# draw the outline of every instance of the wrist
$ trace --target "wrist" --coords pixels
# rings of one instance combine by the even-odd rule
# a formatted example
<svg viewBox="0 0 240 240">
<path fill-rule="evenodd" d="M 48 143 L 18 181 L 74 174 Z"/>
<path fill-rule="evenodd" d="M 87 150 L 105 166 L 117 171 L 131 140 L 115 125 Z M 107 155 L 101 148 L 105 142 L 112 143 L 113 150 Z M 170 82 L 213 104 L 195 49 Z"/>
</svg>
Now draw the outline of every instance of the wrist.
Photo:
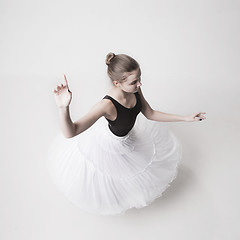
<svg viewBox="0 0 240 240">
<path fill-rule="evenodd" d="M 60 106 L 62 107 L 58 106 L 58 111 L 60 112 L 64 112 L 69 111 L 69 106 Z"/>
<path fill-rule="evenodd" d="M 187 122 L 188 121 L 188 117 L 186 116 L 182 116 L 182 121 Z"/>
</svg>

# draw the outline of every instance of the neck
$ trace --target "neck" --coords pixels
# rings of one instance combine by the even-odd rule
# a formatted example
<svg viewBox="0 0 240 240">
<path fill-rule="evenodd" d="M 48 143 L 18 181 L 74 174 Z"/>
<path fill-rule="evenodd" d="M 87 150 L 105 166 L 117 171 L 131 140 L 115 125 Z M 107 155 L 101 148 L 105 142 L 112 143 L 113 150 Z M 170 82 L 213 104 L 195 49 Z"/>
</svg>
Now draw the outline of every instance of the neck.
<svg viewBox="0 0 240 240">
<path fill-rule="evenodd" d="M 113 89 L 117 96 L 121 99 L 127 99 L 133 94 L 131 93 L 126 92 L 121 89 L 117 87 L 113 87 Z"/>
</svg>

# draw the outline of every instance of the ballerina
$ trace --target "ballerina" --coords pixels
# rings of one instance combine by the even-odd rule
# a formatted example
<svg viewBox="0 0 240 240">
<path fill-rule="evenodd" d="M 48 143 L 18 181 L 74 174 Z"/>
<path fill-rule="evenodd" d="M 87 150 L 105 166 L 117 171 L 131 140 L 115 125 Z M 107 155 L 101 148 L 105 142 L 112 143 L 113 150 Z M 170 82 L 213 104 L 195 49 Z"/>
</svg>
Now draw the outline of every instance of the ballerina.
<svg viewBox="0 0 240 240">
<path fill-rule="evenodd" d="M 141 88 L 141 70 L 137 61 L 128 55 L 109 53 L 105 61 L 108 67 L 108 74 L 114 85 L 103 99 L 94 105 L 88 113 L 75 122 L 71 120 L 69 108 L 72 96 L 66 76 L 64 74 L 64 83 L 59 85 L 53 90 L 56 103 L 59 110 L 61 131 L 52 142 L 49 149 L 48 168 L 50 174 L 59 190 L 72 202 L 83 210 L 97 214 L 107 215 L 122 214 L 127 210 L 134 207 L 139 208 L 149 205 L 155 199 L 161 196 L 164 191 L 177 176 L 177 167 L 182 155 L 181 143 L 163 122 L 170 122 L 183 121 L 187 122 L 200 121 L 206 119 L 204 111 L 184 116 L 153 110 L 143 95 Z M 101 120 L 105 118 L 107 122 Z"/>
</svg>

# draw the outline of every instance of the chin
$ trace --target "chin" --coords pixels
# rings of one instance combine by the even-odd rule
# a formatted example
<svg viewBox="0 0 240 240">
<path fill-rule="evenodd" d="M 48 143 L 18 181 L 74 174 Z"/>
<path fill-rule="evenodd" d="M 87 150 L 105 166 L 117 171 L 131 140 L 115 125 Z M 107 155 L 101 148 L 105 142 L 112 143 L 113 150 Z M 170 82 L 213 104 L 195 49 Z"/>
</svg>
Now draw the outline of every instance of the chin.
<svg viewBox="0 0 240 240">
<path fill-rule="evenodd" d="M 138 90 L 135 90 L 133 91 L 130 92 L 130 91 L 127 93 L 134 93 L 138 92 Z"/>
<path fill-rule="evenodd" d="M 130 94 L 135 93 L 139 90 L 131 90 L 133 91 L 127 90 L 129 91 L 123 91 Z"/>
</svg>

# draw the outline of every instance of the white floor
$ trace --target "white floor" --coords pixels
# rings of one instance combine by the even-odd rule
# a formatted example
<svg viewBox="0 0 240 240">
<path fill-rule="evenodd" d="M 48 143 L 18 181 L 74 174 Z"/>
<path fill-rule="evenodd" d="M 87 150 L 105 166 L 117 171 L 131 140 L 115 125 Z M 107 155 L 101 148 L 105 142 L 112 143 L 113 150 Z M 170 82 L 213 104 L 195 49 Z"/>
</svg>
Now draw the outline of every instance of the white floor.
<svg viewBox="0 0 240 240">
<path fill-rule="evenodd" d="M 239 113 L 235 113 L 236 108 L 228 109 L 226 114 L 217 119 L 215 110 L 210 105 L 206 105 L 207 121 L 192 123 L 167 123 L 182 142 L 184 153 L 177 178 L 161 197 L 149 206 L 141 209 L 131 209 L 124 216 L 108 217 L 95 216 L 84 212 L 74 206 L 58 192 L 52 184 L 45 167 L 46 155 L 49 142 L 59 129 L 57 115 L 49 84 L 35 77 L 5 79 L 8 80 L 3 83 L 1 126 L 2 130 L 0 172 L 1 201 L 0 216 L 1 228 L 0 233 L 1 239 L 120 239 L 195 239 L 238 239 L 240 235 L 239 226 L 240 215 L 239 203 L 240 197 L 238 184 L 240 179 L 239 172 L 240 165 L 238 155 L 239 139 L 238 135 L 239 131 Z M 223 108 L 230 102 L 224 102 L 218 99 Z M 235 114 L 236 118 L 229 118 Z M 94 98 L 93 92 L 90 97 Z"/>
</svg>

